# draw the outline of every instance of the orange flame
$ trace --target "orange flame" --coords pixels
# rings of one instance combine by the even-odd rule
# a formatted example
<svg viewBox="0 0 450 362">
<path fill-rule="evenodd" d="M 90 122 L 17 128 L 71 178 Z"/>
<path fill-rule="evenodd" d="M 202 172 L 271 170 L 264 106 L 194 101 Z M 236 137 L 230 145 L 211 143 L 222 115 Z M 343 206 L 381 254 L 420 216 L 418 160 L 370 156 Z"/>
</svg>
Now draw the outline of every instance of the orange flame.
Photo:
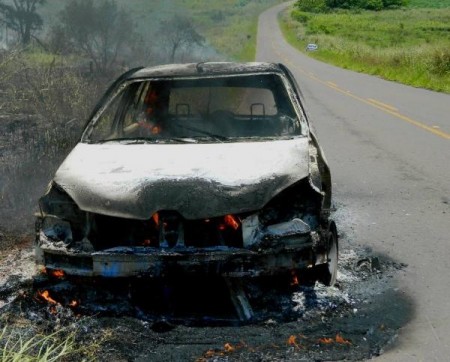
<svg viewBox="0 0 450 362">
<path fill-rule="evenodd" d="M 319 343 L 328 344 L 334 343 L 334 339 L 332 338 L 320 338 L 319 341 Z"/>
<path fill-rule="evenodd" d="M 351 342 L 350 341 L 345 339 L 338 333 L 335 338 L 335 339 L 337 343 L 351 345 Z"/>
<path fill-rule="evenodd" d="M 50 292 L 46 290 L 42 292 L 38 291 L 38 295 L 43 299 L 47 301 L 49 303 L 54 304 L 58 304 L 58 302 L 54 300 L 54 299 L 50 297 L 49 293 Z"/>
<path fill-rule="evenodd" d="M 224 346 L 224 348 L 225 352 L 230 353 L 228 352 L 233 352 L 235 349 L 230 343 L 226 343 Z"/>
<path fill-rule="evenodd" d="M 294 270 L 292 270 L 291 273 L 292 277 L 291 286 L 295 286 L 299 285 L 299 281 L 297 276 Z"/>
<path fill-rule="evenodd" d="M 321 338 L 317 341 L 320 343 L 326 344 L 330 344 L 335 342 L 339 344 L 342 344 L 351 345 L 351 343 L 350 341 L 345 339 L 338 333 L 335 338 L 336 339 L 330 338 Z"/>
<path fill-rule="evenodd" d="M 159 226 L 159 215 L 156 211 L 156 213 L 152 215 L 152 218 L 156 225 Z"/>
<path fill-rule="evenodd" d="M 52 269 L 48 270 L 47 268 L 47 274 L 52 277 L 57 278 L 63 278 L 65 276 L 65 272 L 62 270 L 54 270 Z"/>
<path fill-rule="evenodd" d="M 79 302 L 77 300 L 73 300 L 67 305 L 70 307 L 74 308 L 79 306 Z"/>
<path fill-rule="evenodd" d="M 151 129 L 151 133 L 154 135 L 158 135 L 161 131 L 161 127 L 157 126 L 153 126 Z"/>
<path fill-rule="evenodd" d="M 215 356 L 215 354 L 216 354 L 214 350 L 208 350 L 208 351 L 204 353 L 204 357 L 206 358 L 210 358 Z"/>
<path fill-rule="evenodd" d="M 225 223 L 229 226 L 236 230 L 239 228 L 239 223 L 236 217 L 232 215 L 226 215 L 224 218 Z"/>
<path fill-rule="evenodd" d="M 288 339 L 287 344 L 291 346 L 293 346 L 297 349 L 300 349 L 300 346 L 297 341 L 297 337 L 295 335 L 291 335 Z"/>
</svg>

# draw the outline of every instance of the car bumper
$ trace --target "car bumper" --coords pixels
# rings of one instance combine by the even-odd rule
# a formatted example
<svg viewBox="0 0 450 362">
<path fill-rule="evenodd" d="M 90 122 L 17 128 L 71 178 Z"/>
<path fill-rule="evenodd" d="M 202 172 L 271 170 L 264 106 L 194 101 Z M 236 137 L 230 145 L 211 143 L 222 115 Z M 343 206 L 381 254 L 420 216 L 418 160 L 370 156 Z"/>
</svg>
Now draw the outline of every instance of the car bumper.
<svg viewBox="0 0 450 362">
<path fill-rule="evenodd" d="M 299 245 L 286 246 L 255 251 L 244 249 L 224 247 L 204 248 L 188 248 L 166 249 L 147 247 L 118 247 L 92 253 L 76 253 L 61 249 L 48 248 L 44 246 L 38 246 L 36 250 L 38 263 L 52 270 L 63 270 L 67 275 L 101 277 L 113 278 L 118 277 L 135 277 L 139 276 L 158 277 L 174 272 L 213 274 L 231 277 L 253 277 L 267 275 L 275 275 L 295 269 L 302 269 L 326 262 L 326 254 L 315 251 L 313 242 L 305 242 Z"/>
</svg>

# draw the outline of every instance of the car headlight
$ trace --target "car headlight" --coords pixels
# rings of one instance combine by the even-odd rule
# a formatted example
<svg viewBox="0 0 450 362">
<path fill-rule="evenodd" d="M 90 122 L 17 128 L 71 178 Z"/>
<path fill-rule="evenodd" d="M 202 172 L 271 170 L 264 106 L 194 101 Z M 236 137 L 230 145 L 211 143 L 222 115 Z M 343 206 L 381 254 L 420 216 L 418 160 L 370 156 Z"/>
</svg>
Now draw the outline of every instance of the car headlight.
<svg viewBox="0 0 450 362">
<path fill-rule="evenodd" d="M 74 240 L 81 240 L 85 235 L 86 213 L 79 209 L 76 204 L 65 191 L 53 182 L 46 194 L 39 200 L 40 210 L 40 216 L 38 216 L 38 231 L 42 232 L 49 240 L 56 241 L 62 241 L 68 245 Z"/>
<path fill-rule="evenodd" d="M 54 216 L 46 216 L 43 220 L 41 226 L 41 232 L 49 239 L 53 241 L 62 241 L 66 244 L 70 244 L 73 240 L 72 230 L 71 225 L 68 221 L 66 221 Z"/>
</svg>

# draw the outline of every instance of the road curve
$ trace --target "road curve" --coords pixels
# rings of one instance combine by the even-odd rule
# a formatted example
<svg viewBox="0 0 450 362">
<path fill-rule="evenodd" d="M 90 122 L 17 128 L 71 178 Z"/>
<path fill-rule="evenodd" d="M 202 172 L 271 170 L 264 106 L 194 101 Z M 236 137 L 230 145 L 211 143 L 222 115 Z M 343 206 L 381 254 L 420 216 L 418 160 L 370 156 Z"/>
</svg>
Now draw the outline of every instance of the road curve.
<svg viewBox="0 0 450 362">
<path fill-rule="evenodd" d="M 294 74 L 303 91 L 310 114 L 331 167 L 335 201 L 338 206 L 337 216 L 341 232 L 348 236 L 343 242 L 370 246 L 374 251 L 409 265 L 397 280 L 398 288 L 412 299 L 415 312 L 410 322 L 402 329 L 396 346 L 381 356 L 379 360 L 412 361 L 447 361 L 450 357 L 450 130 L 450 95 L 415 88 L 338 68 L 312 59 L 285 43 L 277 23 L 277 14 L 289 4 L 285 3 L 268 10 L 260 16 L 257 49 L 257 60 L 285 63 Z"/>
</svg>

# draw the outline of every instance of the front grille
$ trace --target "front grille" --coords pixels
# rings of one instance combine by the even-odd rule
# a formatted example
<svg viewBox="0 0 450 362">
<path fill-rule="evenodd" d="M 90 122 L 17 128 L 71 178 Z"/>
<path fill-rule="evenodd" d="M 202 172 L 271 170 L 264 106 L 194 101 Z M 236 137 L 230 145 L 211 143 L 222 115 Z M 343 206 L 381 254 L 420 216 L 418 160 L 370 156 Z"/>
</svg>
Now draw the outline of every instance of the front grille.
<svg viewBox="0 0 450 362">
<path fill-rule="evenodd" d="M 109 248 L 121 246 L 143 246 L 171 248 L 176 246 L 197 247 L 207 247 L 220 246 L 239 247 L 243 246 L 242 232 L 240 224 L 236 218 L 236 223 L 230 223 L 226 216 L 200 220 L 187 220 L 177 213 L 170 211 L 161 211 L 148 220 L 134 220 L 104 216 L 105 215 L 94 215 L 91 224 L 92 225 L 89 239 L 93 245 L 95 250 L 103 250 Z"/>
</svg>

